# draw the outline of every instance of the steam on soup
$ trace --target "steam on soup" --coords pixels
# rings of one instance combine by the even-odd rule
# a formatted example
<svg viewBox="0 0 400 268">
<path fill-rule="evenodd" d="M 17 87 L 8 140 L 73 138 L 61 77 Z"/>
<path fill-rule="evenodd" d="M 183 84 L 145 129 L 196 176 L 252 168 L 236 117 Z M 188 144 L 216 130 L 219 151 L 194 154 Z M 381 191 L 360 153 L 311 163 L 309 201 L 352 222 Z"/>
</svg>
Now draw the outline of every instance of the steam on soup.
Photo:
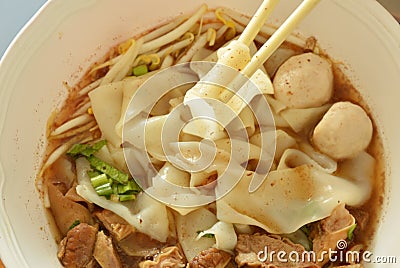
<svg viewBox="0 0 400 268">
<path fill-rule="evenodd" d="M 275 29 L 265 25 L 248 48 L 235 41 L 250 19 L 227 8 L 212 10 L 203 5 L 194 15 L 177 19 L 152 31 L 138 35 L 112 49 L 106 59 L 89 70 L 80 83 L 71 89 L 65 104 L 49 118 L 47 156 L 38 179 L 45 206 L 55 227 L 55 238 L 59 246 L 58 258 L 64 267 L 187 267 L 284 267 L 290 265 L 298 267 L 333 267 L 343 265 L 357 265 L 358 259 L 335 261 L 323 252 L 334 250 L 361 252 L 369 248 L 379 216 L 384 180 L 380 139 L 367 105 L 333 60 L 322 52 L 313 36 L 305 40 L 291 35 L 256 72 L 249 80 L 259 89 L 245 101 L 236 99 L 233 91 L 214 85 L 189 84 L 175 88 L 158 97 L 147 117 L 140 116 L 148 109 L 146 102 L 154 97 L 150 91 L 141 99 L 146 105 L 131 107 L 129 103 L 137 95 L 145 81 L 169 67 L 188 62 L 197 82 L 213 72 L 215 66 L 204 71 L 193 62 L 200 61 L 214 62 L 220 61 L 240 71 Z M 233 109 L 236 116 L 227 123 L 239 119 L 242 124 L 238 129 L 249 138 L 244 141 L 229 135 L 224 127 L 211 121 L 199 120 L 195 123 L 185 122 L 174 142 L 183 162 L 192 163 L 201 156 L 200 144 L 203 139 L 213 140 L 215 154 L 211 164 L 200 170 L 185 169 L 173 162 L 173 154 L 166 153 L 160 139 L 165 120 L 179 120 L 172 116 L 179 107 L 188 106 L 193 114 L 207 108 L 189 104 L 192 99 L 213 99 Z M 230 177 L 223 177 L 223 173 L 240 174 L 233 188 L 211 202 L 185 207 L 163 202 L 144 192 L 138 177 L 134 178 L 135 169 L 155 173 L 157 178 L 150 187 L 154 192 L 167 189 L 164 182 L 187 189 L 190 199 L 196 198 L 203 186 L 213 193 L 218 191 Z M 247 158 L 235 166 L 236 171 L 227 170 L 229 159 L 240 151 L 241 145 L 249 149 Z M 271 125 L 265 128 L 256 115 L 269 115 L 258 103 L 266 101 L 271 108 Z M 263 166 L 266 171 L 263 180 L 253 193 L 248 191 L 252 180 Z M 268 162 L 260 161 L 265 146 L 273 146 L 276 150 L 267 156 Z M 267 254 L 273 251 L 286 254 L 283 260 Z M 144 153 L 149 159 L 152 169 L 141 162 Z M 138 138 L 123 140 L 124 131 Z M 300 258 L 312 250 L 316 258 Z M 144 128 L 146 141 L 142 144 L 139 138 Z M 124 150 L 128 150 L 134 157 L 125 159 Z M 273 143 L 263 145 L 263 134 Z M 129 160 L 136 161 L 132 171 Z M 182 198 L 178 192 L 173 198 Z"/>
</svg>

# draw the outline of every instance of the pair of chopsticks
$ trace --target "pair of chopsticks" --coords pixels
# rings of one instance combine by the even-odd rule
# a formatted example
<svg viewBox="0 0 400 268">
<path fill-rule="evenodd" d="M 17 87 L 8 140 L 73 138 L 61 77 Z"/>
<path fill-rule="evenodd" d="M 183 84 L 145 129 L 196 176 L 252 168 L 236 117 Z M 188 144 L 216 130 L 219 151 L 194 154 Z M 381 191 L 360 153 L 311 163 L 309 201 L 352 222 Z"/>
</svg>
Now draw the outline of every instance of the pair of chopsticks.
<svg viewBox="0 0 400 268">
<path fill-rule="evenodd" d="M 310 12 L 321 0 L 304 0 L 286 20 L 257 52 L 252 58 L 243 71 L 243 73 L 249 77 L 257 70 L 259 66 L 265 62 L 290 34 L 294 29 Z M 248 46 L 254 40 L 260 29 L 274 9 L 279 1 L 280 0 L 264 0 L 241 35 L 238 40 Z"/>
<path fill-rule="evenodd" d="M 248 77 L 251 77 L 256 71 L 273 53 L 285 40 L 299 23 L 302 21 L 319 2 L 321 0 L 304 0 L 295 10 L 274 33 L 262 46 L 251 59 L 242 71 L 242 73 Z M 264 0 L 237 41 L 241 42 L 248 47 L 251 44 L 261 28 L 280 0 Z M 250 183 L 248 190 L 250 193 L 256 191 L 262 184 L 265 178 L 259 176 L 253 178 Z"/>
</svg>

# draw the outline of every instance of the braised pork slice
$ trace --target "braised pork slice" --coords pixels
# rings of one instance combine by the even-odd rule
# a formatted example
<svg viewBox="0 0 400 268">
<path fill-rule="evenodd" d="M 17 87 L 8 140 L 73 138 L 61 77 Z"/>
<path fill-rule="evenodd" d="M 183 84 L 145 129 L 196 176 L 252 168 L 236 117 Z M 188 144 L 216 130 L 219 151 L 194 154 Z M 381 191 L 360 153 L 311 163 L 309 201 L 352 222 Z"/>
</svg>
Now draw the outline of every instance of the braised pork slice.
<svg viewBox="0 0 400 268">
<path fill-rule="evenodd" d="M 114 248 L 111 238 L 106 236 L 103 232 L 104 231 L 99 231 L 101 232 L 98 232 L 94 250 L 93 255 L 96 260 L 100 265 L 103 268 L 118 268 L 122 267 L 121 262 L 115 249 Z"/>
<path fill-rule="evenodd" d="M 231 257 L 232 256 L 228 253 L 224 251 L 214 248 L 210 248 L 200 252 L 200 254 L 193 258 L 193 260 L 189 262 L 189 268 L 223 268 L 227 266 L 230 261 Z"/>
<path fill-rule="evenodd" d="M 330 216 L 320 221 L 315 225 L 313 227 L 311 232 L 310 237 L 313 241 L 313 250 L 318 256 L 322 256 L 322 252 L 336 249 L 337 243 L 341 240 L 346 240 L 347 238 L 349 229 L 355 224 L 355 219 L 349 212 L 346 208 L 344 204 L 340 204 L 333 210 Z M 324 254 L 324 260 L 319 262 L 321 266 L 327 263 L 329 259 L 328 254 Z"/>
<path fill-rule="evenodd" d="M 153 260 L 147 260 L 140 263 L 139 266 L 141 268 L 173 268 L 186 267 L 186 260 L 182 251 L 179 247 L 175 246 L 171 246 L 169 247 L 164 248 L 156 255 L 155 255 Z"/>
<path fill-rule="evenodd" d="M 132 256 L 145 257 L 143 256 L 153 255 L 159 251 L 165 244 L 151 238 L 147 235 L 137 231 L 137 230 L 122 218 L 116 214 L 108 210 L 103 210 L 95 213 L 95 215 L 106 229 L 107 229 L 116 242 L 119 248 L 123 250 L 127 255 Z"/>
<path fill-rule="evenodd" d="M 135 228 L 132 226 L 121 217 L 111 211 L 107 210 L 103 210 L 95 213 L 95 215 L 103 225 L 110 233 L 116 241 L 119 241 L 125 238 L 131 234 L 135 231 Z"/>
<path fill-rule="evenodd" d="M 87 268 L 102 268 L 97 262 L 95 259 L 93 259 L 84 267 Z"/>
<path fill-rule="evenodd" d="M 259 233 L 251 235 L 247 234 L 240 234 L 238 237 L 238 241 L 235 250 L 237 253 L 235 260 L 239 267 L 296 267 L 298 268 L 319 267 L 319 266 L 309 261 L 308 255 L 304 254 L 305 250 L 303 246 L 299 244 L 295 244 L 286 238 L 283 238 L 277 235 L 257 234 Z M 278 258 L 278 252 L 281 255 Z M 301 257 L 305 255 L 305 259 Z"/>
<path fill-rule="evenodd" d="M 47 185 L 48 189 L 48 195 L 50 203 L 50 207 L 56 223 L 62 235 L 65 236 L 69 230 L 71 225 L 78 220 L 82 223 L 92 223 L 92 218 L 91 214 L 87 208 L 80 204 L 73 201 L 68 198 L 53 184 L 50 183 Z"/>
<path fill-rule="evenodd" d="M 65 267 L 70 268 L 87 267 L 91 262 L 93 258 L 93 252 L 97 234 L 98 228 L 85 223 L 81 223 L 75 227 L 68 232 L 65 238 L 61 241 L 58 256 L 61 262 Z"/>
</svg>

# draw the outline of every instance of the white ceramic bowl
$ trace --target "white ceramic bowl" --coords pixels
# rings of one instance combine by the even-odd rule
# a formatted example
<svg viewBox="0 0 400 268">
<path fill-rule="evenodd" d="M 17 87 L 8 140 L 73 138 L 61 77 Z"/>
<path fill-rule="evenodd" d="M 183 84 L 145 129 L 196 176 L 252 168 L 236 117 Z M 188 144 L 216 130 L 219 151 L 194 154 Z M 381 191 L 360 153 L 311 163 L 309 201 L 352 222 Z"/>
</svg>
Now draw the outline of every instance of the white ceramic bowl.
<svg viewBox="0 0 400 268">
<path fill-rule="evenodd" d="M 18 36 L 7 51 L 0 66 L 0 256 L 7 267 L 60 267 L 56 254 L 57 247 L 51 235 L 38 193 L 35 188 L 35 176 L 39 168 L 44 146 L 46 120 L 54 108 L 61 104 L 67 93 L 61 82 L 67 81 L 71 86 L 78 81 L 88 66 L 107 52 L 109 48 L 132 35 L 153 27 L 182 13 L 193 11 L 204 1 L 213 6 L 225 5 L 251 15 L 260 1 L 223 0 L 195 0 L 190 1 L 178 0 L 163 1 L 159 0 L 134 1 L 130 0 L 54 0 L 48 2 Z M 375 0 L 323 0 L 297 29 L 304 36 L 313 35 L 317 37 L 321 45 L 333 58 L 344 62 L 347 67 L 346 73 L 369 102 L 381 133 L 384 138 L 387 168 L 387 188 L 384 211 L 373 252 L 376 256 L 400 256 L 399 241 L 400 211 L 397 206 L 400 202 L 400 146 L 398 118 L 400 111 L 400 26 Z M 275 24 L 281 22 L 300 1 L 282 0 L 270 21 Z M 398 267 L 395 263 L 383 267 Z"/>
</svg>

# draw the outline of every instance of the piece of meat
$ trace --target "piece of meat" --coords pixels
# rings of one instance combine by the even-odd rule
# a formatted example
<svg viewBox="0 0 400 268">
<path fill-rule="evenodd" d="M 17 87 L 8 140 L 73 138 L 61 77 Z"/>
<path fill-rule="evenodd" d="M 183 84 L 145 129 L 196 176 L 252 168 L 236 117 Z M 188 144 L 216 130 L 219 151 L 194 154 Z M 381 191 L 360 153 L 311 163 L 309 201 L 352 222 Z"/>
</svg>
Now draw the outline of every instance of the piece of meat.
<svg viewBox="0 0 400 268">
<path fill-rule="evenodd" d="M 365 232 L 364 230 L 368 229 L 368 225 L 370 224 L 370 214 L 363 209 L 357 208 L 350 208 L 348 209 L 351 215 L 355 218 L 357 225 L 357 227 L 354 232 L 354 236 L 360 238 L 361 241 L 366 242 L 368 241 L 368 237 L 369 236 L 365 237 Z"/>
<path fill-rule="evenodd" d="M 275 267 L 292 267 L 303 268 L 320 267 L 314 263 L 308 261 L 308 258 L 304 258 L 304 262 L 302 259 L 303 254 L 305 250 L 303 246 L 299 244 L 295 244 L 286 238 L 283 238 L 277 235 L 257 234 L 252 235 L 248 234 L 240 234 L 238 237 L 238 241 L 235 249 L 237 253 L 235 260 L 239 267 L 266 267 L 270 268 Z M 298 260 L 289 257 L 296 251 L 296 255 L 300 256 Z M 284 256 L 278 257 L 278 252 L 284 252 Z"/>
<path fill-rule="evenodd" d="M 110 233 L 116 241 L 120 241 L 125 238 L 131 234 L 135 231 L 135 228 L 132 226 L 121 217 L 111 211 L 107 210 L 104 209 L 94 214 L 99 220 L 103 225 Z"/>
<path fill-rule="evenodd" d="M 355 219 L 349 212 L 346 208 L 344 204 L 340 204 L 333 210 L 330 216 L 320 221 L 312 227 L 312 232 L 311 230 L 310 237 L 313 242 L 313 251 L 319 256 L 323 256 L 320 254 L 324 251 L 328 252 L 327 251 L 336 249 L 337 245 L 340 240 L 346 240 L 348 235 L 348 231 L 355 223 Z M 324 260 L 318 263 L 322 266 L 327 263 L 329 258 L 326 253 Z"/>
<path fill-rule="evenodd" d="M 155 256 L 153 260 L 147 260 L 140 263 L 139 266 L 141 268 L 173 268 L 186 267 L 186 260 L 182 251 L 179 247 L 175 246 L 171 246 L 163 249 L 162 249 L 160 253 Z"/>
<path fill-rule="evenodd" d="M 64 267 L 70 268 L 74 268 L 87 267 L 91 262 L 93 258 L 93 252 L 97 234 L 98 228 L 85 223 L 81 223 L 75 227 L 68 232 L 65 238 L 61 241 L 59 251 L 57 255 Z"/>
<path fill-rule="evenodd" d="M 101 232 L 98 232 L 96 241 L 94 249 L 93 255 L 96 260 L 102 268 L 118 268 L 122 267 L 120 260 L 116 251 L 114 248 L 111 238 L 106 236 L 103 231 L 99 231 Z"/>
<path fill-rule="evenodd" d="M 54 163 L 49 169 L 50 174 L 52 174 L 47 180 L 46 182 L 52 184 L 57 185 L 58 189 L 65 195 L 68 190 L 73 186 L 73 184 L 76 180 L 76 174 L 74 168 L 74 166 L 70 160 L 64 155 L 54 162 Z"/>
<path fill-rule="evenodd" d="M 199 255 L 195 256 L 192 261 L 189 262 L 189 268 L 222 268 L 226 267 L 229 262 L 230 262 L 231 256 L 230 254 L 224 251 L 214 248 L 210 248 L 200 252 Z"/>
<path fill-rule="evenodd" d="M 142 257 L 146 256 L 153 255 L 157 252 L 165 245 L 157 240 L 151 238 L 147 235 L 136 231 L 134 227 L 132 226 L 122 218 L 114 213 L 108 210 L 103 210 L 94 214 L 99 219 L 102 224 L 109 232 L 115 240 L 120 249 L 126 254 L 130 256 L 137 256 Z"/>
<path fill-rule="evenodd" d="M 54 217 L 56 223 L 62 235 L 65 236 L 69 230 L 71 225 L 78 220 L 82 223 L 92 223 L 92 218 L 91 214 L 87 208 L 80 204 L 75 202 L 64 196 L 62 192 L 54 185 L 50 183 L 47 185 L 48 189 L 48 195 L 50 203 L 50 208 Z"/>
<path fill-rule="evenodd" d="M 72 187 L 69 189 L 65 195 L 65 197 L 71 200 L 71 201 L 78 202 L 87 202 L 86 200 L 79 195 L 77 194 L 76 189 L 77 183 L 74 183 Z"/>
<path fill-rule="evenodd" d="M 87 268 L 102 268 L 97 262 L 95 259 L 93 259 L 84 267 Z"/>
<path fill-rule="evenodd" d="M 154 239 L 145 234 L 136 231 L 124 239 L 118 242 L 118 246 L 129 256 L 134 256 L 143 257 L 151 255 L 159 251 L 159 249 L 166 245 L 165 244 Z"/>
</svg>

